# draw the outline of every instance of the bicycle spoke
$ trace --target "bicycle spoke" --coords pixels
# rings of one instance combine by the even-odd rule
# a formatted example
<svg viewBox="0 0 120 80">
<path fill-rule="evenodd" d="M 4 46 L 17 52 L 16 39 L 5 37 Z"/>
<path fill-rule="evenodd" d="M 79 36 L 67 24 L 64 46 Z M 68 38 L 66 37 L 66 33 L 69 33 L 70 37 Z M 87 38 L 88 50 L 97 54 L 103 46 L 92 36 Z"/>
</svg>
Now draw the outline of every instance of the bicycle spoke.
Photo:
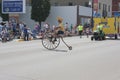
<svg viewBox="0 0 120 80">
<path fill-rule="evenodd" d="M 55 38 L 50 36 L 53 34 L 49 33 L 51 34 L 46 33 L 44 36 L 44 38 L 42 40 L 42 45 L 47 49 L 52 50 L 58 47 L 58 46 L 60 42 L 60 38 L 57 38 L 57 41 L 54 41 Z"/>
</svg>

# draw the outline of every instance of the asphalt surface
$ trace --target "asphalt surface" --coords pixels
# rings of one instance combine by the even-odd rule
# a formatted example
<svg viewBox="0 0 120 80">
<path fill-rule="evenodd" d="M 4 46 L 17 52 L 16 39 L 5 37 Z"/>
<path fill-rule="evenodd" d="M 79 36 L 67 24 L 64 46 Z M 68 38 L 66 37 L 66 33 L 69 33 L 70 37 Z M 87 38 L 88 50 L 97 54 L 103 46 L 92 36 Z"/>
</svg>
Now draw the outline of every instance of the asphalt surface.
<svg viewBox="0 0 120 80">
<path fill-rule="evenodd" d="M 19 42 L 15 40 L 10 42 L 4 43 L 0 43 L 0 80 L 120 80 L 120 40 L 115 40 L 95 41 L 91 41 L 90 38 L 86 38 L 86 36 L 80 39 L 77 35 L 76 37 L 72 37 L 64 38 L 67 43 L 73 47 L 73 50 L 70 51 L 65 45 L 61 42 L 58 48 L 54 50 L 49 50 L 45 49 L 42 45 L 41 40 L 35 40 L 23 42 Z"/>
</svg>

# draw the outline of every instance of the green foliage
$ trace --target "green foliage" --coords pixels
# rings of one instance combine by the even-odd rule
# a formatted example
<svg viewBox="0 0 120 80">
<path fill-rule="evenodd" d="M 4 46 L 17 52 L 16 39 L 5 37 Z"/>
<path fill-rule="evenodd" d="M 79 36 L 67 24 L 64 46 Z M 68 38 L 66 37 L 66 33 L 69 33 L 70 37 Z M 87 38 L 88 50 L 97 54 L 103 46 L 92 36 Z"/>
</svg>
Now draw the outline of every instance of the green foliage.
<svg viewBox="0 0 120 80">
<path fill-rule="evenodd" d="M 2 14 L 2 4 L 0 0 L 0 16 L 2 17 L 3 21 L 8 21 L 9 19 L 9 14 Z"/>
<path fill-rule="evenodd" d="M 49 16 L 50 10 L 50 0 L 32 0 L 31 4 L 32 6 L 31 15 L 31 19 L 35 20 L 36 21 L 42 23 L 40 22 L 47 20 L 45 19 Z"/>
</svg>

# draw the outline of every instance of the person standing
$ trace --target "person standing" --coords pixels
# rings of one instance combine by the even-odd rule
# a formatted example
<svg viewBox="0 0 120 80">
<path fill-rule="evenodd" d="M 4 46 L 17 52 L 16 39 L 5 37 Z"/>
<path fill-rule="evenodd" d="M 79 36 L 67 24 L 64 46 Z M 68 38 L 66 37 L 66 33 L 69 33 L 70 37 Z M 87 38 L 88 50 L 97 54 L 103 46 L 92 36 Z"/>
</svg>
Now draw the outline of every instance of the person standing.
<svg viewBox="0 0 120 80">
<path fill-rule="evenodd" d="M 56 27 L 54 24 L 52 27 L 52 31 L 53 33 Z"/>
<path fill-rule="evenodd" d="M 78 29 L 79 33 L 81 39 L 82 37 L 83 27 L 81 23 L 79 26 L 78 24 Z"/>
<path fill-rule="evenodd" d="M 29 37 L 28 28 L 25 24 L 24 29 L 24 40 L 27 41 L 29 40 Z"/>
<path fill-rule="evenodd" d="M 2 32 L 3 24 L 1 21 L 0 26 L 0 34 Z"/>
<path fill-rule="evenodd" d="M 89 28 L 86 28 L 85 31 L 88 39 L 89 35 Z"/>
<path fill-rule="evenodd" d="M 0 25 L 0 35 L 2 42 L 6 42 L 7 40 L 7 36 L 6 38 L 7 33 L 7 29 L 5 25 L 6 24 L 2 22 Z"/>
<path fill-rule="evenodd" d="M 72 33 L 73 28 L 73 24 L 71 24 L 70 27 L 70 32 Z"/>
<path fill-rule="evenodd" d="M 44 26 L 44 30 L 46 33 L 49 29 L 50 31 L 50 25 L 47 23 L 45 23 Z"/>
<path fill-rule="evenodd" d="M 65 31 L 68 31 L 68 23 L 66 22 L 64 26 L 65 27 Z"/>
</svg>

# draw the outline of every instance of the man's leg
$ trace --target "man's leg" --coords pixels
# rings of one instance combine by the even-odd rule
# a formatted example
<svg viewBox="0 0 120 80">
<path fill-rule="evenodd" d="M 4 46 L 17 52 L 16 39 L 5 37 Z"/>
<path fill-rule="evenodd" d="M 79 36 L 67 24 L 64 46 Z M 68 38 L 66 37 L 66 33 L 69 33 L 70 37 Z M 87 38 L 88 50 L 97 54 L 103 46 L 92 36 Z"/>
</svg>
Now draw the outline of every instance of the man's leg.
<svg viewBox="0 0 120 80">
<path fill-rule="evenodd" d="M 26 41 L 26 34 L 24 32 L 24 41 Z"/>
<path fill-rule="evenodd" d="M 27 41 L 29 41 L 29 34 L 27 32 L 26 38 L 27 36 Z"/>
<path fill-rule="evenodd" d="M 81 31 L 79 31 L 80 38 L 82 38 L 81 33 Z"/>
</svg>

